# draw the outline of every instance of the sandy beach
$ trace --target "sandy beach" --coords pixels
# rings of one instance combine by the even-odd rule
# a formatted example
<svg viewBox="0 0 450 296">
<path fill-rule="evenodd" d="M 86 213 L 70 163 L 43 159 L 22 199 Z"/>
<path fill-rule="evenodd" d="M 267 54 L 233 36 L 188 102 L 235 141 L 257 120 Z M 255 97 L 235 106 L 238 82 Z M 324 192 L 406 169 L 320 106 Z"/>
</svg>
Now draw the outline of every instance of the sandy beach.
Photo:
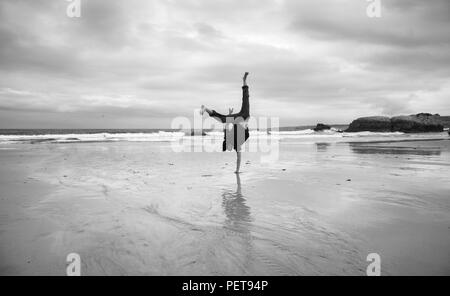
<svg viewBox="0 0 450 296">
<path fill-rule="evenodd" d="M 73 252 L 80 254 L 82 275 L 366 275 L 366 255 L 374 252 L 381 255 L 381 275 L 450 275 L 450 182 L 450 141 L 446 139 L 422 141 L 328 142 L 306 143 L 288 139 L 281 141 L 278 162 L 262 163 L 260 153 L 244 153 L 242 173 L 238 176 L 233 174 L 235 157 L 234 153 L 174 152 L 168 142 L 133 142 L 38 144 L 9 144 L 0 146 L 0 275 L 66 275 L 66 255 Z"/>
</svg>

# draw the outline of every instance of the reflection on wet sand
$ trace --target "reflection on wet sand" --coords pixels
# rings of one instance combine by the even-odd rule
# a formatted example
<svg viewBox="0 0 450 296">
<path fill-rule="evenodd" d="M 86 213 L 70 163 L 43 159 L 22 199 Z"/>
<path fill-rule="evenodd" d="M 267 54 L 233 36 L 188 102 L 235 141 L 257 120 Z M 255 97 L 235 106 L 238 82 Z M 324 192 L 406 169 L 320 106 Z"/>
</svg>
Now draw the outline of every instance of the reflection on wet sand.
<svg viewBox="0 0 450 296">
<path fill-rule="evenodd" d="M 327 151 L 328 147 L 332 144 L 328 143 L 325 143 L 326 142 L 322 143 L 316 143 L 316 148 L 318 152 L 323 152 Z"/>
<path fill-rule="evenodd" d="M 239 174 L 236 174 L 237 187 L 235 192 L 229 190 L 225 190 L 222 195 L 223 199 L 222 204 L 226 218 L 224 226 L 229 229 L 242 233 L 250 232 L 248 231 L 249 224 L 252 220 L 250 211 L 250 207 L 246 206 L 246 201 L 242 193 L 241 186 L 241 182 Z"/>
<path fill-rule="evenodd" d="M 236 174 L 236 178 L 237 186 L 236 191 L 229 190 L 225 190 L 222 195 L 222 205 L 225 215 L 224 228 L 226 236 L 223 240 L 223 247 L 227 250 L 233 265 L 238 268 L 237 274 L 241 274 L 243 275 L 251 273 L 252 257 L 254 247 L 250 228 L 252 220 L 250 207 L 246 205 L 246 200 L 243 195 L 241 189 L 241 182 L 239 174 Z"/>
<path fill-rule="evenodd" d="M 439 156 L 441 153 L 441 147 L 424 147 L 412 146 L 410 142 L 408 145 L 400 146 L 400 143 L 395 143 L 395 146 L 389 145 L 393 143 L 382 143 L 378 144 L 370 143 L 350 143 L 350 147 L 352 152 L 358 154 L 381 154 L 404 155 L 429 156 Z"/>
</svg>

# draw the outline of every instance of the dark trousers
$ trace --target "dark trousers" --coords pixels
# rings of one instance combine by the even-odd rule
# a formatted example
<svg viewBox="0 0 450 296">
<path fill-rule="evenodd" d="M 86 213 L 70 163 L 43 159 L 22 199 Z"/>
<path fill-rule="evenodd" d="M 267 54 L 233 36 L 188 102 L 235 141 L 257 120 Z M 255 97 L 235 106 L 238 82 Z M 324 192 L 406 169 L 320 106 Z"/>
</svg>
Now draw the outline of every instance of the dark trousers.
<svg viewBox="0 0 450 296">
<path fill-rule="evenodd" d="M 223 123 L 233 123 L 233 130 L 224 129 L 223 151 L 230 150 L 232 149 L 226 149 L 232 146 L 236 151 L 240 151 L 240 147 L 249 137 L 249 132 L 248 127 L 244 128 L 239 124 L 235 124 L 238 122 L 247 120 L 250 116 L 249 101 L 249 93 L 248 86 L 243 86 L 242 88 L 243 92 L 241 110 L 237 113 L 226 115 L 221 114 L 213 110 L 211 116 L 214 117 Z"/>
<path fill-rule="evenodd" d="M 226 115 L 221 114 L 213 110 L 210 116 L 219 119 L 222 123 L 226 123 L 227 122 L 227 118 L 231 118 L 229 122 L 233 122 L 235 119 L 240 117 L 244 120 L 245 120 L 250 117 L 249 100 L 249 93 L 248 86 L 243 86 L 242 89 L 243 90 L 242 101 L 241 110 L 237 113 Z"/>
</svg>

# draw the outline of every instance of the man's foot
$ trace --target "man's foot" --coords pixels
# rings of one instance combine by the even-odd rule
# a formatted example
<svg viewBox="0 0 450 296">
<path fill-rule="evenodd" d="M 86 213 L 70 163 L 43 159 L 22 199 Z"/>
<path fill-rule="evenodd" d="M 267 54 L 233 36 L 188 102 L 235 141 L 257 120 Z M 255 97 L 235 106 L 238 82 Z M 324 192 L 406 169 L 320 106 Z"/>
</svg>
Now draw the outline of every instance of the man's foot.
<svg viewBox="0 0 450 296">
<path fill-rule="evenodd" d="M 247 80 L 248 72 L 245 72 L 244 77 L 242 77 L 242 83 L 245 87 L 247 84 Z"/>
<path fill-rule="evenodd" d="M 249 74 L 249 72 L 245 72 L 243 79 L 243 85 L 246 85 L 246 81 L 247 77 Z"/>
</svg>

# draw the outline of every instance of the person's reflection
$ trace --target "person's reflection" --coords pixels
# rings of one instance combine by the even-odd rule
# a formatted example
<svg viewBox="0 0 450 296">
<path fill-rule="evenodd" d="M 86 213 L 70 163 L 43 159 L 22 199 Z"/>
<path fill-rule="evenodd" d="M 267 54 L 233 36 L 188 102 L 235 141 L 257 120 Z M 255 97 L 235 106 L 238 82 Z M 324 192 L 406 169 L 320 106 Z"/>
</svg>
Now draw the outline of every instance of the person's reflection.
<svg viewBox="0 0 450 296">
<path fill-rule="evenodd" d="M 236 174 L 237 188 L 235 192 L 229 190 L 225 190 L 222 195 L 223 199 L 222 204 L 226 218 L 225 223 L 225 227 L 241 233 L 248 232 L 248 227 L 251 220 L 250 208 L 246 204 L 246 200 L 242 194 L 241 187 L 241 182 L 239 174 Z"/>
<path fill-rule="evenodd" d="M 250 207 L 246 205 L 246 200 L 243 195 L 241 189 L 241 182 L 239 174 L 236 174 L 237 187 L 236 191 L 229 190 L 225 190 L 222 195 L 223 198 L 222 205 L 225 215 L 224 228 L 226 237 L 222 241 L 224 249 L 228 250 L 232 264 L 234 268 L 233 273 L 245 275 L 252 272 L 252 257 L 253 251 L 252 236 L 250 228 L 252 220 Z"/>
</svg>

